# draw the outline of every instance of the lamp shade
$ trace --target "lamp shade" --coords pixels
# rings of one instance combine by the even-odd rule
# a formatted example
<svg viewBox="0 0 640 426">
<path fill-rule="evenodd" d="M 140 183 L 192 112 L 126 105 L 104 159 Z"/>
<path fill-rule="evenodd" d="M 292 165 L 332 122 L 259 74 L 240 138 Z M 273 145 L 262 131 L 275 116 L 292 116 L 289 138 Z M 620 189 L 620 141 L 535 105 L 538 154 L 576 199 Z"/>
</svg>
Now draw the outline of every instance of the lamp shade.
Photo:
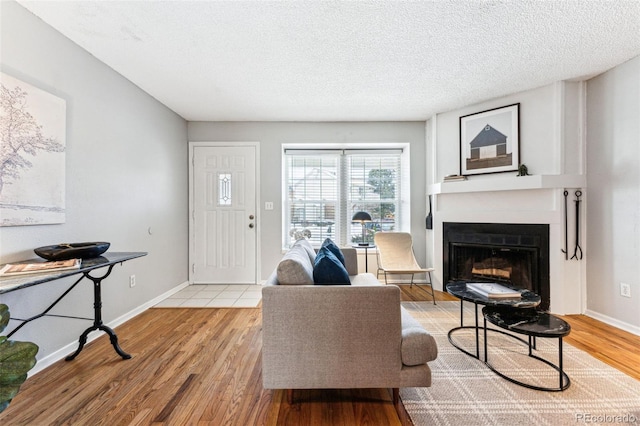
<svg viewBox="0 0 640 426">
<path fill-rule="evenodd" d="M 369 213 L 361 211 L 357 211 L 354 215 L 353 214 L 352 221 L 357 221 L 362 222 L 369 221 L 373 220 Z"/>
</svg>

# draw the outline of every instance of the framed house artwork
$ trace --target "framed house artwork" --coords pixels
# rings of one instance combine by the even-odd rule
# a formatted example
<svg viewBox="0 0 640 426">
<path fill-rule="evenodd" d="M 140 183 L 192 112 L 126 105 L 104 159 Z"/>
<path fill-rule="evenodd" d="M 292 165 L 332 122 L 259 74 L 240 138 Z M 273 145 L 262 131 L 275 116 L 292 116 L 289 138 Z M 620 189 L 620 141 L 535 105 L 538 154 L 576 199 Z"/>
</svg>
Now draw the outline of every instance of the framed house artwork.
<svg viewBox="0 0 640 426">
<path fill-rule="evenodd" d="M 65 223 L 65 165 L 66 131 L 66 104 L 65 100 L 6 74 L 0 73 L 0 207 L 0 226 L 14 226 Z"/>
<path fill-rule="evenodd" d="M 519 103 L 459 117 L 460 119 L 460 175 L 464 176 L 512 171 L 518 170 L 519 160 Z"/>
</svg>

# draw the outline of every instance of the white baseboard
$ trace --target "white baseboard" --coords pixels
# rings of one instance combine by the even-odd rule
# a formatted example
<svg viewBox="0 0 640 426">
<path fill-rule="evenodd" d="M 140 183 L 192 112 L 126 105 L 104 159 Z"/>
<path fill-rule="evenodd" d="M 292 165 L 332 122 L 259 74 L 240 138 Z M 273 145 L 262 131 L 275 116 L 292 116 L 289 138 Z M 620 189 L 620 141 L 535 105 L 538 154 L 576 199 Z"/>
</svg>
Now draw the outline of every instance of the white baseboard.
<svg viewBox="0 0 640 426">
<path fill-rule="evenodd" d="M 190 282 L 185 282 L 147 302 L 137 307 L 121 316 L 106 324 L 109 327 L 113 329 L 131 319 L 179 291 L 188 286 Z M 74 352 L 78 346 L 78 341 L 75 340 L 56 351 L 37 361 L 33 369 L 29 371 L 29 377 L 34 375 L 45 369 L 58 361 L 62 360 L 68 355 Z M 92 332 L 87 339 L 87 344 L 91 342 L 102 335 L 102 332 L 96 333 Z"/>
<path fill-rule="evenodd" d="M 584 315 L 600 321 L 607 324 L 620 329 L 636 335 L 640 336 L 640 327 L 627 323 L 597 312 L 589 310 L 586 310 Z"/>
</svg>

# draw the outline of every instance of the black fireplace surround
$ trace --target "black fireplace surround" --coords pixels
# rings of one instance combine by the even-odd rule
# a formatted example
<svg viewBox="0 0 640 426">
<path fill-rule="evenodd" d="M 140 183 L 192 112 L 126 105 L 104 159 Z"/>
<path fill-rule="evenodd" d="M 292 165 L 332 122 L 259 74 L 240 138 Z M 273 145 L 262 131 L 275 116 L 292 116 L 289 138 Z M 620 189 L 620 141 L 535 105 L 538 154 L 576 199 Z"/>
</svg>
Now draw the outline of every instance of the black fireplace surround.
<svg viewBox="0 0 640 426">
<path fill-rule="evenodd" d="M 445 283 L 452 281 L 499 282 L 519 288 L 531 290 L 541 296 L 540 309 L 548 310 L 550 302 L 549 253 L 549 224 L 460 223 L 444 222 L 443 227 L 443 278 Z"/>
</svg>

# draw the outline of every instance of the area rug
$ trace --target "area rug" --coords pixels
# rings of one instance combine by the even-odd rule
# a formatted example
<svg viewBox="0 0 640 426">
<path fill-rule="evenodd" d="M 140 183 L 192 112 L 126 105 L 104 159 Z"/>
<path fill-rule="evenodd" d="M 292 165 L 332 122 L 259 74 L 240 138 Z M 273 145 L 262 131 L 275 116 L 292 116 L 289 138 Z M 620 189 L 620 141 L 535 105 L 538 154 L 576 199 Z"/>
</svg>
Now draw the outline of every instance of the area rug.
<svg viewBox="0 0 640 426">
<path fill-rule="evenodd" d="M 564 369 L 571 381 L 570 387 L 563 392 L 545 392 L 533 390 L 511 383 L 494 373 L 481 361 L 467 355 L 452 346 L 447 337 L 448 330 L 460 325 L 460 302 L 440 302 L 435 306 L 430 302 L 402 302 L 403 306 L 434 336 L 438 344 L 438 358 L 429 364 L 432 370 L 432 386 L 428 388 L 403 388 L 400 393 L 403 404 L 415 425 L 521 425 L 640 424 L 640 382 L 609 366 L 565 342 L 563 351 Z M 527 345 L 500 334 L 490 332 L 487 337 L 489 346 L 489 360 L 498 371 L 524 382 L 547 387 L 558 386 L 559 379 L 557 371 L 543 363 L 527 356 Z M 537 355 L 556 364 L 558 360 L 558 339 L 537 339 Z M 453 334 L 455 343 L 475 353 L 475 333 L 471 330 L 459 330 Z M 473 304 L 465 303 L 465 325 L 473 325 Z M 480 353 L 483 360 L 483 340 L 480 332 Z"/>
</svg>

